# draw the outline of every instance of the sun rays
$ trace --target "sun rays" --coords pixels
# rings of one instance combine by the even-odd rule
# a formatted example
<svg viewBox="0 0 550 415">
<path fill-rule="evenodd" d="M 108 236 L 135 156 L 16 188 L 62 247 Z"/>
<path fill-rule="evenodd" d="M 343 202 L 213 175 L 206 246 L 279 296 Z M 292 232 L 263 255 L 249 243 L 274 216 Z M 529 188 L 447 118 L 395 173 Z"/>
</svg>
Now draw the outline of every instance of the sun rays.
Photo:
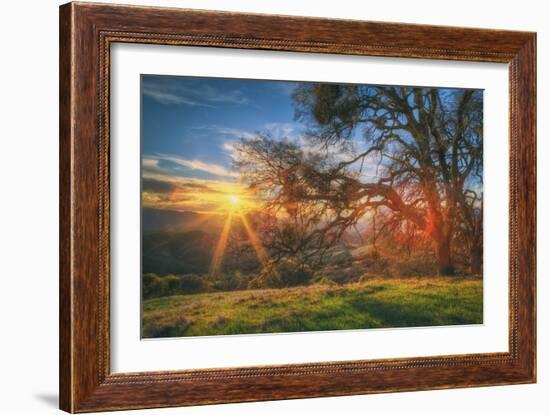
<svg viewBox="0 0 550 415">
<path fill-rule="evenodd" d="M 240 211 L 239 216 L 244 226 L 250 242 L 256 254 L 258 261 L 263 265 L 267 258 L 267 253 L 264 248 L 262 244 L 254 230 L 248 221 L 244 213 Z"/>
<path fill-rule="evenodd" d="M 219 218 L 223 222 L 210 263 L 209 272 L 212 275 L 219 273 L 223 265 L 224 259 L 233 229 L 238 229 L 250 243 L 260 264 L 264 264 L 267 258 L 267 254 L 253 226 L 247 217 L 253 212 L 258 212 L 263 207 L 255 194 L 236 181 L 226 182 L 218 180 L 194 179 L 183 179 L 179 178 L 167 180 L 164 176 L 147 176 L 146 187 L 142 194 L 142 202 L 145 207 L 182 212 L 197 212 L 197 218 L 190 220 L 186 219 L 185 224 L 186 229 L 196 229 L 211 223 L 217 223 Z"/>
<path fill-rule="evenodd" d="M 253 248 L 259 263 L 264 264 L 267 258 L 267 253 L 260 240 L 246 216 L 247 207 L 248 205 L 245 199 L 241 195 L 235 194 L 228 194 L 223 208 L 227 210 L 227 216 L 218 240 L 211 262 L 209 269 L 211 276 L 219 272 L 223 263 L 229 237 L 235 217 L 240 219 L 249 241 Z"/>
<path fill-rule="evenodd" d="M 231 228 L 233 213 L 231 210 L 228 214 L 224 224 L 219 238 L 211 261 L 210 270 L 210 274 L 213 275 L 217 273 L 221 267 L 226 248 L 229 235 Z"/>
</svg>

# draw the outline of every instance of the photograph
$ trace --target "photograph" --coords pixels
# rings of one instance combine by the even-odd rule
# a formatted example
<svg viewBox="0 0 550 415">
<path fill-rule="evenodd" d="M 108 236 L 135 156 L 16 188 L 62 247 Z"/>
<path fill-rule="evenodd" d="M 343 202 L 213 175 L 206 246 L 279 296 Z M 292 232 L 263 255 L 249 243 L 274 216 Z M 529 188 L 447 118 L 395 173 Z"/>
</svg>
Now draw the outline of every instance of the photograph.
<svg viewBox="0 0 550 415">
<path fill-rule="evenodd" d="M 120 0 L 29 0 L 3 2 L 2 87 L 2 205 L 1 224 L 3 285 L 1 291 L 3 392 L 0 415 L 120 414 L 145 415 L 363 415 L 372 413 L 414 415 L 550 415 L 550 300 L 550 219 L 550 198 L 544 184 L 550 181 L 550 83 L 550 25 L 545 1 L 499 2 L 468 0 L 446 4 L 436 0 L 379 2 L 298 0 Z"/>
<path fill-rule="evenodd" d="M 203 336 L 483 324 L 483 90 L 426 86 L 378 85 L 196 77 L 141 74 L 141 337 L 148 338 Z"/>
</svg>

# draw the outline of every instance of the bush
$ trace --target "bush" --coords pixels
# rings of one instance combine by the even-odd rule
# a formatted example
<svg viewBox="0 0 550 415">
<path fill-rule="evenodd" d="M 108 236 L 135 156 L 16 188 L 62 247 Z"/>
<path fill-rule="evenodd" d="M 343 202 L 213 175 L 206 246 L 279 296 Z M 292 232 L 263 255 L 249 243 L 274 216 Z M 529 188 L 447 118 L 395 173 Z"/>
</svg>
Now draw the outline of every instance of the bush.
<svg viewBox="0 0 550 415">
<path fill-rule="evenodd" d="M 282 288 L 302 285 L 306 285 L 312 280 L 314 273 L 308 265 L 299 263 L 293 259 L 284 258 L 269 267 L 267 267 L 256 277 L 250 281 L 247 287 L 251 289 L 260 288 Z"/>
<path fill-rule="evenodd" d="M 150 298 L 159 297 L 163 295 L 162 282 L 161 278 L 156 275 L 157 274 L 152 273 L 148 273 L 143 275 L 142 280 L 142 296 L 146 299 Z"/>
<path fill-rule="evenodd" d="M 328 261 L 328 265 L 336 266 L 341 268 L 345 268 L 351 266 L 353 261 L 353 258 L 351 254 L 348 250 L 340 250 L 342 251 L 333 252 Z"/>
<path fill-rule="evenodd" d="M 438 273 L 438 268 L 433 259 L 431 259 L 420 257 L 416 257 L 403 261 L 394 263 L 391 268 L 394 275 L 404 277 L 423 277 L 437 275 Z"/>
<path fill-rule="evenodd" d="M 247 286 L 248 289 L 278 288 L 285 287 L 280 277 L 280 274 L 271 269 L 272 270 L 263 270 L 261 273 L 250 280 Z"/>
<path fill-rule="evenodd" d="M 230 291 L 246 289 L 249 283 L 250 277 L 245 276 L 241 271 L 236 271 L 231 273 L 215 275 L 210 277 L 210 281 L 213 289 L 217 291 Z"/>
<path fill-rule="evenodd" d="M 388 277 L 393 276 L 393 271 L 392 266 L 393 260 L 383 257 L 376 251 L 362 258 L 358 265 L 363 270 L 370 274 L 383 276 Z"/>
<path fill-rule="evenodd" d="M 171 293 L 175 293 L 179 291 L 180 285 L 180 277 L 178 277 L 174 275 L 169 275 L 161 278 L 162 290 L 164 294 L 164 295 L 168 295 Z"/>
<path fill-rule="evenodd" d="M 208 291 L 208 284 L 199 276 L 193 274 L 189 274 L 180 276 L 172 275 L 161 277 L 153 273 L 148 273 L 143 275 L 142 280 L 142 295 L 144 299 L 147 299 L 160 297 L 181 294 L 190 294 Z"/>
<path fill-rule="evenodd" d="M 207 285 L 202 278 L 196 275 L 192 274 L 186 274 L 188 275 L 183 275 L 179 277 L 179 282 L 178 289 L 179 293 L 185 294 L 189 294 L 203 292 L 207 290 Z"/>
<path fill-rule="evenodd" d="M 306 264 L 300 264 L 296 261 L 292 259 L 283 259 L 278 263 L 276 267 L 276 272 L 280 273 L 280 278 L 284 286 L 291 286 L 304 285 L 310 282 L 313 277 L 313 272 L 311 268 Z"/>
</svg>

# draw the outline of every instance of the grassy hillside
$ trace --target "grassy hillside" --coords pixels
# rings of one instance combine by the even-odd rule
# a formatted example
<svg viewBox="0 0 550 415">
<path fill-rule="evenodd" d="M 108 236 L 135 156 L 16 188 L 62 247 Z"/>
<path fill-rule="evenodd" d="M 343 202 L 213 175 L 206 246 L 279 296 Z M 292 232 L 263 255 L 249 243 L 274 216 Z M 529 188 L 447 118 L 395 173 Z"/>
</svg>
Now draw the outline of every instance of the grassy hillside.
<svg viewBox="0 0 550 415">
<path fill-rule="evenodd" d="M 427 277 L 393 279 L 373 278 L 363 282 L 341 285 L 312 285 L 303 287 L 181 295 L 152 299 L 143 302 L 142 336 L 146 338 L 187 336 L 310 331 L 341 329 L 354 329 L 468 324 L 479 324 L 483 322 L 482 282 L 480 278 Z"/>
</svg>

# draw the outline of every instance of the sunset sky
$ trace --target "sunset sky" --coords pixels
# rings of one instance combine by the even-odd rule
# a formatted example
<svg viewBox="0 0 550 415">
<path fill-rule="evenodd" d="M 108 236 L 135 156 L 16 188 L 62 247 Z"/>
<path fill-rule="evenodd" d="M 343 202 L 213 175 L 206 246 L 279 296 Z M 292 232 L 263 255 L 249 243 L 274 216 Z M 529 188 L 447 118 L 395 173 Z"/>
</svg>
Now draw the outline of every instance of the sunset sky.
<svg viewBox="0 0 550 415">
<path fill-rule="evenodd" d="M 311 145 L 304 139 L 305 125 L 294 120 L 294 108 L 291 94 L 299 83 L 283 81 L 223 79 L 217 78 L 142 75 L 141 88 L 142 202 L 145 207 L 205 213 L 224 213 L 238 205 L 239 210 L 247 211 L 259 206 L 254 199 L 239 182 L 239 172 L 232 167 L 232 146 L 242 138 L 252 138 L 259 132 L 268 133 L 274 140 L 289 140 L 297 143 L 304 149 Z M 380 174 L 377 155 L 360 162 L 362 178 L 367 181 L 378 180 Z M 365 141 L 359 128 L 352 135 L 353 144 L 357 150 L 365 151 Z M 469 187 L 477 192 L 482 190 L 482 182 L 469 183 Z M 452 89 L 442 89 L 443 97 L 450 96 Z M 331 157 L 336 161 L 341 154 L 335 152 Z"/>
<path fill-rule="evenodd" d="M 253 207 L 254 202 L 239 184 L 238 172 L 233 169 L 231 157 L 232 145 L 242 137 L 252 137 L 256 132 L 269 131 L 274 138 L 294 139 L 302 134 L 303 126 L 294 121 L 294 111 L 290 94 L 297 83 L 289 82 L 201 78 L 143 75 L 141 83 L 142 109 L 142 186 L 144 206 L 209 213 L 219 213 L 236 194 L 243 208 Z"/>
</svg>

